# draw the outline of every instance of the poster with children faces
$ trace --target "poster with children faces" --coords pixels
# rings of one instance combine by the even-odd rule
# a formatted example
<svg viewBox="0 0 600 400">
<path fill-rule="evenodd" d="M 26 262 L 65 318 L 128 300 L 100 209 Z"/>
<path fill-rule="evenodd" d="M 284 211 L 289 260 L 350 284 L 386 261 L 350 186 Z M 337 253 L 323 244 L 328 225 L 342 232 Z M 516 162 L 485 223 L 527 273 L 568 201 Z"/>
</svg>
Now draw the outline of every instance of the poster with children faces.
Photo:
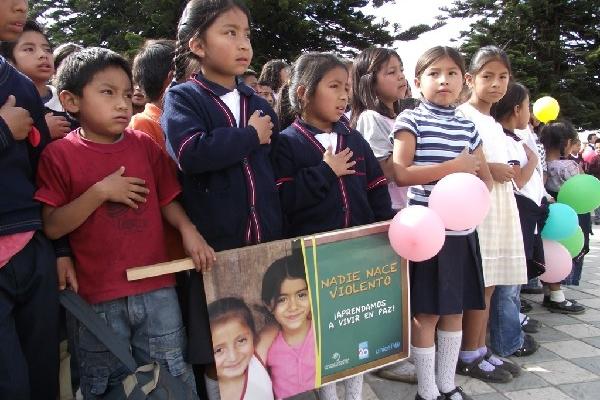
<svg viewBox="0 0 600 400">
<path fill-rule="evenodd" d="M 285 240 L 217 253 L 217 266 L 204 276 L 217 376 L 222 399 L 243 399 L 247 400 L 284 399 L 357 374 L 405 359 L 408 354 L 408 287 L 406 262 L 394 253 L 387 238 L 387 222 L 290 240 Z"/>
</svg>

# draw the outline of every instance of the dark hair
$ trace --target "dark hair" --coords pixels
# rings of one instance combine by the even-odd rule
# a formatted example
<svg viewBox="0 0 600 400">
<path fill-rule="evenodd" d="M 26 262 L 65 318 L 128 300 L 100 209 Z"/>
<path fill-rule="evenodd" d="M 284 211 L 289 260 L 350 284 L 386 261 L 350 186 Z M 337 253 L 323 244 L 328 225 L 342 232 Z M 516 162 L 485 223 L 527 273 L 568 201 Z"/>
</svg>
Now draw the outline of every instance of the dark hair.
<svg viewBox="0 0 600 400">
<path fill-rule="evenodd" d="M 14 50 L 19 40 L 18 38 L 17 40 L 8 42 L 4 41 L 0 42 L 0 54 L 7 59 L 15 63 L 14 54 Z M 28 32 L 36 32 L 42 35 L 51 46 L 48 37 L 41 26 L 36 22 L 32 20 L 27 20 L 23 28 L 23 33 Z"/>
<path fill-rule="evenodd" d="M 445 57 L 450 58 L 459 68 L 462 74 L 465 75 L 465 64 L 464 59 L 460 53 L 454 48 L 447 46 L 436 46 L 425 51 L 419 58 L 415 67 L 415 77 L 420 78 L 423 72 L 433 63 Z"/>
<path fill-rule="evenodd" d="M 150 102 L 156 102 L 162 97 L 163 93 L 164 83 L 172 69 L 172 65 L 175 49 L 175 42 L 171 40 L 166 40 L 148 40 L 143 47 L 134 58 L 132 70 L 133 81 L 138 85 L 146 95 Z"/>
<path fill-rule="evenodd" d="M 352 73 L 353 98 L 352 103 L 352 113 L 351 126 L 355 127 L 361 113 L 366 110 L 373 110 L 392 119 L 400 112 L 400 100 L 393 103 L 394 110 L 393 111 L 396 115 L 392 115 L 392 111 L 381 102 L 376 93 L 377 78 L 377 74 L 392 57 L 396 57 L 402 66 L 402 61 L 397 52 L 391 49 L 372 47 L 361 52 L 354 61 Z"/>
<path fill-rule="evenodd" d="M 190 61 L 200 59 L 189 49 L 189 40 L 201 37 L 220 15 L 234 8 L 240 9 L 250 19 L 250 12 L 242 2 L 238 0 L 190 0 L 187 4 L 178 23 L 175 55 L 173 60 L 174 70 L 174 80 L 179 81 L 185 77 Z"/>
<path fill-rule="evenodd" d="M 560 121 L 558 122 L 553 122 L 543 126 L 540 133 L 540 141 L 544 146 L 546 150 L 559 150 L 561 156 L 564 156 L 564 150 L 569 140 L 574 140 L 578 138 L 577 133 L 572 124 L 566 121 Z"/>
<path fill-rule="evenodd" d="M 264 86 L 266 86 L 272 89 L 272 88 L 269 84 L 269 82 L 262 80 L 259 79 L 257 83 L 257 85 Z"/>
<path fill-rule="evenodd" d="M 289 67 L 289 64 L 283 60 L 279 59 L 270 60 L 263 65 L 259 79 L 259 80 L 268 82 L 268 86 L 270 86 L 276 93 L 280 88 L 285 82 L 281 82 L 280 75 L 281 70 Z"/>
<path fill-rule="evenodd" d="M 285 83 L 280 89 L 276 106 L 276 111 L 279 117 L 280 126 L 285 127 L 289 126 L 301 112 L 303 106 L 297 96 L 297 90 L 299 86 L 304 86 L 306 91 L 306 97 L 311 98 L 314 94 L 319 83 L 328 72 L 336 68 L 341 68 L 347 71 L 346 65 L 335 55 L 326 53 L 311 52 L 301 55 L 292 66 L 289 81 Z"/>
<path fill-rule="evenodd" d="M 70 55 L 75 52 L 77 52 L 83 49 L 83 47 L 75 43 L 70 42 L 59 45 L 57 48 L 55 48 L 53 53 L 55 70 L 57 70 L 63 61 Z"/>
<path fill-rule="evenodd" d="M 589 135 L 588 133 L 587 139 L 588 143 L 589 143 L 591 139 L 595 136 L 597 136 L 597 134 L 595 133 L 590 133 Z"/>
<path fill-rule="evenodd" d="M 221 322 L 223 322 L 231 318 L 238 318 L 248 326 L 254 336 L 256 336 L 256 329 L 254 320 L 251 311 L 247 305 L 242 299 L 234 297 L 227 297 L 216 300 L 208 305 L 208 311 L 210 323 L 215 325 Z"/>
<path fill-rule="evenodd" d="M 98 47 L 90 47 L 77 52 L 66 58 L 59 68 L 56 75 L 55 82 L 58 92 L 66 90 L 78 96 L 82 96 L 84 87 L 91 82 L 96 74 L 111 67 L 121 68 L 126 73 L 130 80 L 132 80 L 132 75 L 129 63 L 126 59 L 117 53 L 111 50 Z"/>
<path fill-rule="evenodd" d="M 303 257 L 301 251 L 293 251 L 291 255 L 284 257 L 273 262 L 266 271 L 263 277 L 262 283 L 261 298 L 264 305 L 271 310 L 273 302 L 281 295 L 281 286 L 286 279 L 306 279 Z"/>
<path fill-rule="evenodd" d="M 499 122 L 510 116 L 514 113 L 514 107 L 522 104 L 525 99 L 529 97 L 529 91 L 525 86 L 517 82 L 509 82 L 506 93 L 499 102 L 493 104 L 490 113 L 495 120 Z"/>
<path fill-rule="evenodd" d="M 258 76 L 257 72 L 250 68 L 249 68 L 242 74 L 242 78 L 244 78 L 248 76 L 251 76 L 258 77 Z"/>
<path fill-rule="evenodd" d="M 496 46 L 488 45 L 490 46 L 485 46 L 479 49 L 472 58 L 470 64 L 468 72 L 472 75 L 476 75 L 483 69 L 486 64 L 493 61 L 497 61 L 505 65 L 509 73 L 512 74 L 511 64 L 508 56 L 505 51 L 501 49 Z"/>
</svg>

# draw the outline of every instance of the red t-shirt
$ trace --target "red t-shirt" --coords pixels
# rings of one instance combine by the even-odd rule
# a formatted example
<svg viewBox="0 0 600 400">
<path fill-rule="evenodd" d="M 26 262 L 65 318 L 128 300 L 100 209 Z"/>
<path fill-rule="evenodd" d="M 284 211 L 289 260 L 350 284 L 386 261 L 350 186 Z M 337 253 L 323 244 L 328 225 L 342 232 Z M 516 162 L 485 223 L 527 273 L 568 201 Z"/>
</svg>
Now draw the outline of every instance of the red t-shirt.
<svg viewBox="0 0 600 400">
<path fill-rule="evenodd" d="M 149 191 L 146 203 L 138 203 L 139 209 L 133 209 L 121 203 L 106 202 L 94 211 L 82 225 L 68 235 L 75 262 L 80 294 L 91 303 L 98 303 L 174 285 L 174 275 L 167 275 L 130 282 L 126 280 L 126 269 L 167 261 L 160 208 L 170 203 L 181 191 L 173 163 L 152 139 L 144 133 L 127 129 L 120 140 L 111 144 L 101 144 L 88 141 L 81 137 L 78 130 L 72 132 L 63 139 L 55 141 L 46 147 L 41 157 L 38 169 L 38 189 L 34 198 L 53 207 L 64 206 L 80 196 L 94 184 L 124 166 L 124 176 L 143 178 Z"/>
</svg>

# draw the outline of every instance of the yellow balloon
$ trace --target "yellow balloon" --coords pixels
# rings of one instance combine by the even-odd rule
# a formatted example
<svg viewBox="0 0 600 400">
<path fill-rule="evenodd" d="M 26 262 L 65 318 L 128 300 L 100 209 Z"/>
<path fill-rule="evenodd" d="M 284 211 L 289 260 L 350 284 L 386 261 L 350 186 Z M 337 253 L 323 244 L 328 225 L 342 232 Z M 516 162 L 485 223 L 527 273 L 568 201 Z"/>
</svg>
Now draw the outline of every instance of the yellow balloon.
<svg viewBox="0 0 600 400">
<path fill-rule="evenodd" d="M 556 119 L 559 113 L 560 109 L 559 103 L 553 97 L 545 96 L 537 100 L 536 100 L 533 106 L 533 112 L 536 118 L 540 121 L 544 123 L 548 123 L 548 122 Z"/>
</svg>

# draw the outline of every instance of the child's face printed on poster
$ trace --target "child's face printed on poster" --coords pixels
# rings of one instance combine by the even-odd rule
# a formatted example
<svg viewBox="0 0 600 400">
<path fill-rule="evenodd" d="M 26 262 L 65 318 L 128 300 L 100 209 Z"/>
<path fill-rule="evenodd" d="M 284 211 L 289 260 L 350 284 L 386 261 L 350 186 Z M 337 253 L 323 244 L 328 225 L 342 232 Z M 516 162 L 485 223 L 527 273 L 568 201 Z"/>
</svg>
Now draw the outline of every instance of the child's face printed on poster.
<svg viewBox="0 0 600 400">
<path fill-rule="evenodd" d="M 281 286 L 281 293 L 275 301 L 273 312 L 274 317 L 281 326 L 284 331 L 292 331 L 300 329 L 304 327 L 308 320 L 310 312 L 310 304 L 308 290 L 306 280 L 302 279 L 285 279 Z"/>
<path fill-rule="evenodd" d="M 214 357 L 217 371 L 217 377 L 226 379 L 238 377 L 244 374 L 254 353 L 254 338 L 251 329 L 239 318 L 231 318 L 213 325 L 211 330 L 213 342 Z"/>
</svg>

